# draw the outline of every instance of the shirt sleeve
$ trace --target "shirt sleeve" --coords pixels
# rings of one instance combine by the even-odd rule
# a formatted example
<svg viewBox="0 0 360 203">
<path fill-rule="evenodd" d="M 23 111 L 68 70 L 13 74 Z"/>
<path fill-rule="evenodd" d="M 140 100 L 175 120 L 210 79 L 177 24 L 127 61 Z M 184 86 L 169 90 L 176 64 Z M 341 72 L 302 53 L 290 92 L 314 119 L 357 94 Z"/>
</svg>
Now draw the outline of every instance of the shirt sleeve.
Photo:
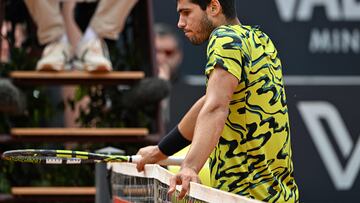
<svg viewBox="0 0 360 203">
<path fill-rule="evenodd" d="M 207 50 L 207 61 L 205 73 L 208 79 L 216 64 L 233 75 L 240 81 L 241 80 L 241 76 L 243 72 L 244 66 L 243 68 L 245 58 L 247 53 L 244 50 L 243 45 L 244 47 L 243 39 L 237 34 L 233 30 L 229 30 L 225 28 L 223 29 L 220 28 L 214 31 L 211 36 L 209 42 Z"/>
</svg>

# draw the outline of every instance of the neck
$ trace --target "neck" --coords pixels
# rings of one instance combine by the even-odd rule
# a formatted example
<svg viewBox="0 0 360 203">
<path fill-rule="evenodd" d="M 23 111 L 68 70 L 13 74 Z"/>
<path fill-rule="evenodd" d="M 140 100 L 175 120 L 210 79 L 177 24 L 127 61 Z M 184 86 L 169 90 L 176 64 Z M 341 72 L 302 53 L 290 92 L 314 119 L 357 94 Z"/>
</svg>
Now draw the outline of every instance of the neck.
<svg viewBox="0 0 360 203">
<path fill-rule="evenodd" d="M 238 18 L 236 17 L 237 18 L 227 20 L 227 24 L 232 25 L 237 25 L 241 24 Z"/>
<path fill-rule="evenodd" d="M 237 17 L 230 19 L 228 19 L 223 15 L 217 18 L 214 18 L 213 17 L 212 22 L 215 27 L 218 27 L 224 25 L 240 25 L 241 23 Z"/>
</svg>

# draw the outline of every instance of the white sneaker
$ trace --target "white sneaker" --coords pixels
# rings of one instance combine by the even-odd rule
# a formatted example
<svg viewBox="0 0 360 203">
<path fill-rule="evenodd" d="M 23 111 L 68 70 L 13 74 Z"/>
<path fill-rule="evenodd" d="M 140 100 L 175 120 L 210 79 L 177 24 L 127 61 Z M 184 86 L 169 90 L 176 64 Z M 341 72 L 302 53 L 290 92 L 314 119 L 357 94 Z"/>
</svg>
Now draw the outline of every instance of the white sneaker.
<svg viewBox="0 0 360 203">
<path fill-rule="evenodd" d="M 90 72 L 108 72 L 112 71 L 112 65 L 110 60 L 109 59 L 109 53 L 106 44 L 101 39 L 97 38 L 84 42 L 80 42 L 80 44 L 79 44 L 76 52 L 77 56 L 81 61 L 83 63 L 84 69 Z"/>
<path fill-rule="evenodd" d="M 71 54 L 71 45 L 68 43 L 57 41 L 59 42 L 54 42 L 49 44 L 44 48 L 43 52 L 42 57 L 38 62 L 36 68 L 37 71 L 62 71 L 68 68 L 68 65 L 72 57 Z"/>
</svg>

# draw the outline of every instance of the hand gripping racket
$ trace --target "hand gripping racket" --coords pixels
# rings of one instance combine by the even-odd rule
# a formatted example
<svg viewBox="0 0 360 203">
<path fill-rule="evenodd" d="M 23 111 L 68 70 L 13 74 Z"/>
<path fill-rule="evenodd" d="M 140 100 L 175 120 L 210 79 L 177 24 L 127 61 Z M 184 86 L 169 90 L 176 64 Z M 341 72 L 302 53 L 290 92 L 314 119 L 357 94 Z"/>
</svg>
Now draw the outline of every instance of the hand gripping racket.
<svg viewBox="0 0 360 203">
<path fill-rule="evenodd" d="M 136 163 L 141 159 L 140 155 L 127 156 L 123 155 L 109 155 L 97 153 L 92 153 L 83 151 L 61 150 L 35 149 L 24 149 L 20 150 L 15 150 L 5 151 L 1 157 L 5 160 L 17 162 L 39 164 L 87 164 L 91 163 L 112 162 L 132 162 Z M 184 158 L 176 157 L 168 157 L 168 158 L 157 163 L 161 165 L 180 165 Z"/>
</svg>

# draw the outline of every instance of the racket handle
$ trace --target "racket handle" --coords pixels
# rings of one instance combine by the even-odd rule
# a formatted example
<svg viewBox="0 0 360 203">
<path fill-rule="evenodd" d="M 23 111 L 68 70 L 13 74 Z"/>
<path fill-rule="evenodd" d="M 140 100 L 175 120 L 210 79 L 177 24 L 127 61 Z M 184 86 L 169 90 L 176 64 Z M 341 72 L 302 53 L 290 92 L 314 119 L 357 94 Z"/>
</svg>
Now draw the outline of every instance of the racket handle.
<svg viewBox="0 0 360 203">
<path fill-rule="evenodd" d="M 176 165 L 180 166 L 181 164 L 184 159 L 184 157 L 177 157 L 171 156 L 166 159 L 162 160 L 158 162 L 157 163 L 157 164 L 165 166 L 172 165 Z M 142 158 L 141 155 L 134 155 L 130 157 L 132 158 L 131 159 L 133 163 L 136 163 Z"/>
</svg>

